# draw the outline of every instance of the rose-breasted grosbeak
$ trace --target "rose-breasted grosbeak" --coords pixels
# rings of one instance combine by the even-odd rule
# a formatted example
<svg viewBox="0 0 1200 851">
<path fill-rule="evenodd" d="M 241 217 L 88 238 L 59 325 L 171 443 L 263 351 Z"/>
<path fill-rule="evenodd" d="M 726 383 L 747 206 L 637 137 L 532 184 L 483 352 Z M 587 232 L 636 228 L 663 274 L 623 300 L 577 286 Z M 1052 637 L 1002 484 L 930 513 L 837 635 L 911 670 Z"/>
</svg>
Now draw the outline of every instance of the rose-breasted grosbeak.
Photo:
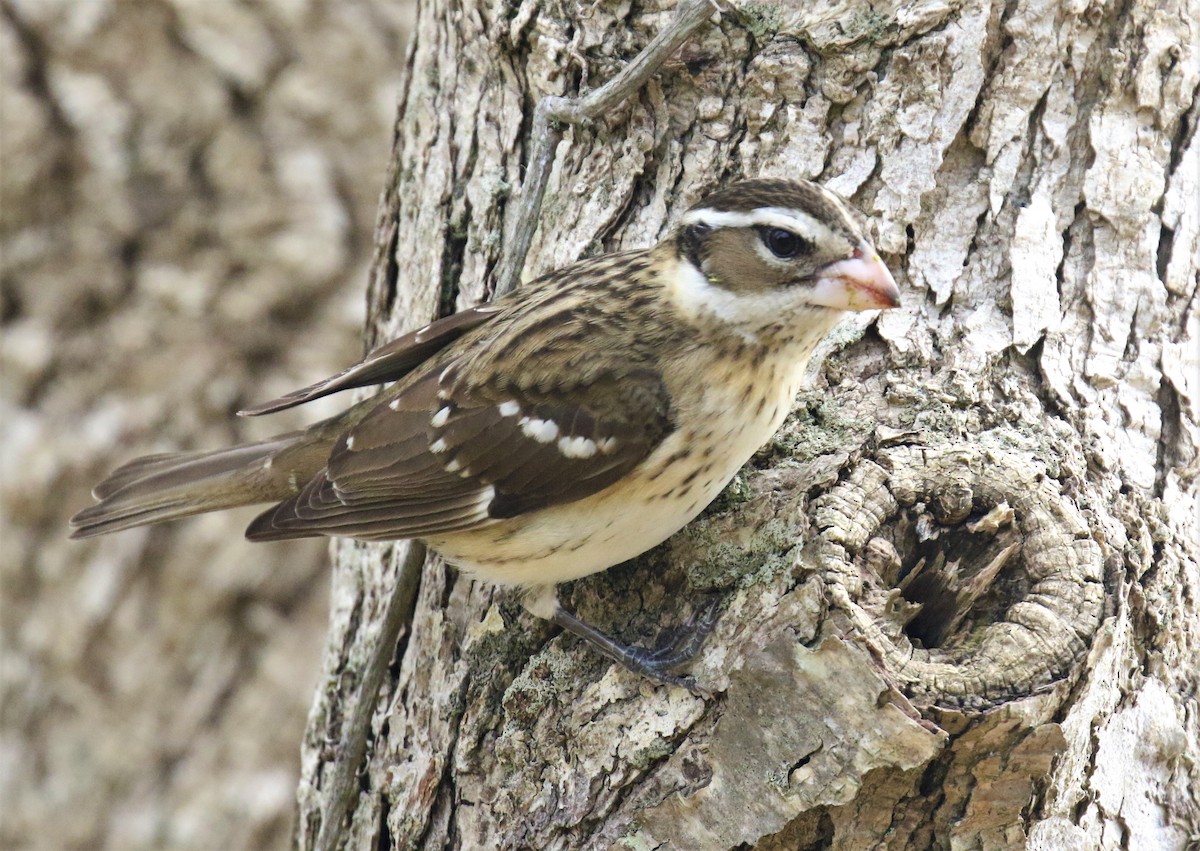
<svg viewBox="0 0 1200 851">
<path fill-rule="evenodd" d="M 899 290 L 841 198 L 809 181 L 754 180 L 716 191 L 686 213 L 674 231 L 652 248 L 599 256 L 550 273 L 505 298 L 447 317 L 380 347 L 343 373 L 243 413 L 265 414 L 348 388 L 396 381 L 381 393 L 303 431 L 218 451 L 148 456 L 122 466 L 94 489 L 100 502 L 72 518 L 73 537 L 85 537 L 240 505 L 276 502 L 251 524 L 246 537 L 256 541 L 323 535 L 372 540 L 421 539 L 461 569 L 490 582 L 524 587 L 526 608 L 581 635 L 626 666 L 672 683 L 666 669 L 688 655 L 625 648 L 563 610 L 553 586 L 626 561 L 663 541 L 697 515 L 784 421 L 813 348 L 846 311 L 896 307 Z"/>
</svg>

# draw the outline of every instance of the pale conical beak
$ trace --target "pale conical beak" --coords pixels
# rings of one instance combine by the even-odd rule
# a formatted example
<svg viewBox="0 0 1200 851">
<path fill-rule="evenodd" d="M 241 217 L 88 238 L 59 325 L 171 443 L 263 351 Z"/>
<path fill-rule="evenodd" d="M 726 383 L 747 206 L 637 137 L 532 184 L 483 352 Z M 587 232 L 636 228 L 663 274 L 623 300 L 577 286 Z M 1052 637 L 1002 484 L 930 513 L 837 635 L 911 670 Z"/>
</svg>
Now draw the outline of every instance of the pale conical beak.
<svg viewBox="0 0 1200 851">
<path fill-rule="evenodd" d="M 900 306 L 900 294 L 892 275 L 879 257 L 870 246 L 865 245 L 857 249 L 853 257 L 830 264 L 821 270 L 812 293 L 814 303 L 831 308 L 853 311 L 894 308 Z"/>
</svg>

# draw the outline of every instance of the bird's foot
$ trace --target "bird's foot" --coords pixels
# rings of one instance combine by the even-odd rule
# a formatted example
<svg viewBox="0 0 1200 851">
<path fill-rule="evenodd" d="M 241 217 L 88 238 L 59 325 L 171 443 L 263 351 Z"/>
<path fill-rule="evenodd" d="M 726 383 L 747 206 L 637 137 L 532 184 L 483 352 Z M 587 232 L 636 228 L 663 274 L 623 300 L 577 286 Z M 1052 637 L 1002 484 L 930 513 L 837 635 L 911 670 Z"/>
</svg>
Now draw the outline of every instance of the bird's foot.
<svg viewBox="0 0 1200 851">
<path fill-rule="evenodd" d="M 570 632 L 578 636 L 604 655 L 636 673 L 664 684 L 680 686 L 700 697 L 711 697 L 711 692 L 701 686 L 690 676 L 680 676 L 669 672 L 692 659 L 699 653 L 719 618 L 720 596 L 712 595 L 693 614 L 685 625 L 676 630 L 668 641 L 652 649 L 625 645 L 613 639 L 560 606 L 556 608 L 550 620 Z"/>
</svg>

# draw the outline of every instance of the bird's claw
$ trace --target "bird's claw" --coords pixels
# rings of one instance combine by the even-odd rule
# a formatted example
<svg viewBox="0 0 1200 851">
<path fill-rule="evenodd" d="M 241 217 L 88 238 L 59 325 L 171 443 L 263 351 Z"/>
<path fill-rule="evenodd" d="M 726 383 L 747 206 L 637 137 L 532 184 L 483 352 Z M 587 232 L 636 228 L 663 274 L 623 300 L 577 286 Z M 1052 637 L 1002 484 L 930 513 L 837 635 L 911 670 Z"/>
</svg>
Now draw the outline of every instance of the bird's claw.
<svg viewBox="0 0 1200 851">
<path fill-rule="evenodd" d="M 606 656 L 632 671 L 655 681 L 684 688 L 693 694 L 705 698 L 711 697 L 712 693 L 698 684 L 693 677 L 671 674 L 671 670 L 689 661 L 699 653 L 719 618 L 720 597 L 712 594 L 692 615 L 683 626 L 675 630 L 671 639 L 653 649 L 624 645 L 611 638 L 559 606 L 552 618 L 553 622 L 582 638 Z"/>
</svg>

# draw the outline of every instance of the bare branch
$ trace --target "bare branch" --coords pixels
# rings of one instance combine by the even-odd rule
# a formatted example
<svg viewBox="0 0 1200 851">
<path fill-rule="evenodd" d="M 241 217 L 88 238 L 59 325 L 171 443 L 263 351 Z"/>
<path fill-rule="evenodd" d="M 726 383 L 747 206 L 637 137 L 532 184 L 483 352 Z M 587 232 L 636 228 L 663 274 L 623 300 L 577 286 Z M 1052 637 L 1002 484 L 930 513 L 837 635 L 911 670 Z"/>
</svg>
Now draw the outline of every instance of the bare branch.
<svg viewBox="0 0 1200 851">
<path fill-rule="evenodd" d="M 562 124 L 580 125 L 594 120 L 635 94 L 663 64 L 718 8 L 713 0 L 689 0 L 680 9 L 675 19 L 652 40 L 618 75 L 598 89 L 576 98 L 550 96 L 542 99 L 535 110 L 532 132 L 532 150 L 510 233 L 512 237 L 507 245 L 499 267 L 493 297 L 500 297 L 516 288 L 538 223 L 541 204 L 553 162 L 555 150 L 562 137 Z"/>
<path fill-rule="evenodd" d="M 319 851 L 330 851 L 339 847 L 343 834 L 346 817 L 358 792 L 357 772 L 365 757 L 367 740 L 378 694 L 402 630 L 410 628 L 422 569 L 428 550 L 422 543 L 410 542 L 397 574 L 397 584 L 390 596 L 378 637 L 362 680 L 349 722 L 345 727 L 343 743 L 332 768 L 332 777 L 328 784 L 328 795 L 315 848 Z"/>
</svg>

